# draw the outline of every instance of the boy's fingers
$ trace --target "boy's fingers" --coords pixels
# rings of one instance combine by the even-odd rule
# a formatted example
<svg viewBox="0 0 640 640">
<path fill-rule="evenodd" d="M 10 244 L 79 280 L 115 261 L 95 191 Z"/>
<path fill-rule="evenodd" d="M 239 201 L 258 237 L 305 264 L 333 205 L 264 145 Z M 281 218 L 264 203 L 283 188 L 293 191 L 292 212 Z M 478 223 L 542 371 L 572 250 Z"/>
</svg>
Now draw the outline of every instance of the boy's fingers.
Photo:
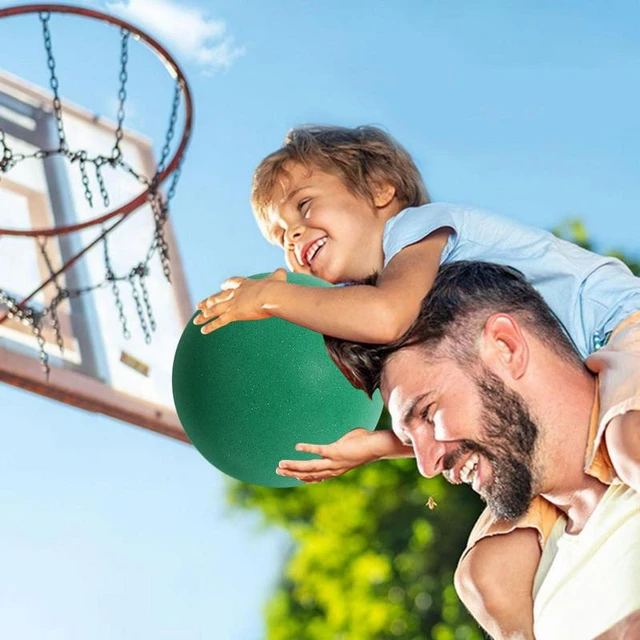
<svg viewBox="0 0 640 640">
<path fill-rule="evenodd" d="M 287 275 L 287 271 L 283 268 L 278 268 L 268 276 L 268 278 L 277 280 L 282 281 L 286 281 Z"/>
<path fill-rule="evenodd" d="M 332 464 L 331 460 L 320 459 L 322 460 L 286 460 L 280 461 L 278 468 L 282 470 L 290 471 L 294 473 L 301 473 L 299 472 L 307 473 L 331 470 Z"/>
<path fill-rule="evenodd" d="M 203 311 L 197 316 L 193 319 L 193 324 L 199 325 L 208 322 L 211 318 L 215 318 L 221 316 L 229 310 L 230 304 L 226 302 L 222 302 L 217 305 L 215 309 Z"/>
<path fill-rule="evenodd" d="M 221 302 L 227 301 L 233 297 L 233 290 L 226 290 L 214 294 L 203 300 L 197 305 L 196 309 L 203 311 L 207 311 Z"/>
<path fill-rule="evenodd" d="M 238 287 L 246 278 L 242 277 L 232 277 L 225 280 L 221 285 L 221 289 L 225 290 L 234 289 Z"/>
<path fill-rule="evenodd" d="M 324 455 L 323 451 L 324 452 L 327 445 L 317 445 L 305 443 L 299 443 L 295 445 L 295 450 L 297 451 L 316 454 L 319 455 Z"/>
<path fill-rule="evenodd" d="M 192 323 L 197 325 L 202 324 L 206 322 L 210 319 L 210 315 L 209 313 L 205 311 L 201 311 L 194 319 Z"/>
<path fill-rule="evenodd" d="M 290 477 L 305 483 L 314 483 L 329 479 L 333 477 L 331 473 L 327 472 L 321 473 L 304 473 L 285 470 L 278 468 L 275 473 L 281 476 Z"/>
<path fill-rule="evenodd" d="M 307 484 L 311 484 L 323 482 L 323 481 L 332 479 L 334 477 L 333 474 L 326 472 L 328 473 L 324 473 L 309 475 L 305 476 L 304 480 Z"/>
<path fill-rule="evenodd" d="M 202 311 L 206 311 L 208 309 L 216 303 L 216 298 L 218 294 L 214 294 L 199 302 L 196 308 Z"/>
<path fill-rule="evenodd" d="M 201 333 L 206 335 L 228 324 L 233 321 L 232 314 L 228 313 L 224 313 L 201 328 Z"/>
<path fill-rule="evenodd" d="M 304 481 L 308 474 L 302 473 L 300 471 L 285 469 L 278 467 L 276 470 L 276 474 L 280 476 L 289 477 Z"/>
</svg>

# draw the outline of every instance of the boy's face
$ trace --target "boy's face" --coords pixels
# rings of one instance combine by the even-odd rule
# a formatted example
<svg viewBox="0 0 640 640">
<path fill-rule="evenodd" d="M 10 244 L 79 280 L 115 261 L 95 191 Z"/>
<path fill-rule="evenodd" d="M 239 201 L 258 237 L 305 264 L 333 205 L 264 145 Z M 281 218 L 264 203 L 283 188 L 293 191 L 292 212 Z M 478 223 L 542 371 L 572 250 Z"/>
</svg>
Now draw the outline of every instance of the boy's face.
<svg viewBox="0 0 640 640">
<path fill-rule="evenodd" d="M 383 268 L 382 238 L 385 222 L 389 218 L 381 213 L 383 209 L 363 196 L 353 194 L 336 175 L 289 162 L 282 177 L 283 189 L 276 193 L 271 213 L 274 227 L 281 230 L 281 240 L 287 264 L 292 271 L 311 274 L 333 283 L 360 280 Z"/>
</svg>

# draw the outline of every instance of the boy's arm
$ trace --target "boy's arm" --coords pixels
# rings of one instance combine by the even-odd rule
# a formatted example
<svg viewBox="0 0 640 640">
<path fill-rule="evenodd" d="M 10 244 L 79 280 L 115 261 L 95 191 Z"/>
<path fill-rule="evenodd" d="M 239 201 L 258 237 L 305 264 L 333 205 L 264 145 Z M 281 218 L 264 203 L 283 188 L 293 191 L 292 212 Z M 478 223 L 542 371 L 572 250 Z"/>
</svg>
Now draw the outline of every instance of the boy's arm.
<svg viewBox="0 0 640 640">
<path fill-rule="evenodd" d="M 454 579 L 456 590 L 463 603 L 481 626 L 496 640 L 533 640 L 533 583 L 541 555 L 537 532 L 531 528 L 519 528 L 509 533 L 482 538 L 462 559 L 456 571 Z"/>
<path fill-rule="evenodd" d="M 624 414 L 617 416 L 607 425 L 604 435 L 609 455 L 616 473 L 621 480 L 637 492 L 640 492 L 640 411 L 630 411 Z"/>
<path fill-rule="evenodd" d="M 450 232 L 448 228 L 439 229 L 420 241 L 405 248 L 396 255 L 382 272 L 375 286 L 364 285 L 328 288 L 308 287 L 286 283 L 281 274 L 262 280 L 232 278 L 227 281 L 225 290 L 208 298 L 197 306 L 202 312 L 195 320 L 195 324 L 204 324 L 209 318 L 216 317 L 203 328 L 203 333 L 208 333 L 233 321 L 265 318 L 275 316 L 329 336 L 360 342 L 375 343 L 387 343 L 399 338 L 410 326 L 418 314 L 422 300 L 430 289 L 436 276 L 442 252 Z"/>
<path fill-rule="evenodd" d="M 620 621 L 607 631 L 597 636 L 594 640 L 631 640 L 640 638 L 640 610 L 630 614 Z"/>
</svg>

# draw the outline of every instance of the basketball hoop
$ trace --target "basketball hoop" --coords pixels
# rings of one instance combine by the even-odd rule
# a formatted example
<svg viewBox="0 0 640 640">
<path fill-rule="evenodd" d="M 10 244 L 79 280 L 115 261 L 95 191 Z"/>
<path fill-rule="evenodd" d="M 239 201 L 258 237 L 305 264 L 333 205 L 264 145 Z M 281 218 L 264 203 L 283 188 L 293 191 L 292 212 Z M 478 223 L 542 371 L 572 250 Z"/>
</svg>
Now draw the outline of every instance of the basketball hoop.
<svg viewBox="0 0 640 640">
<path fill-rule="evenodd" d="M 61 301 L 82 295 L 96 288 L 110 286 L 118 309 L 124 335 L 128 337 L 128 330 L 120 299 L 119 283 L 128 282 L 132 288 L 140 321 L 147 343 L 155 324 L 145 283 L 150 260 L 155 253 L 159 255 L 165 277 L 170 281 L 170 262 L 163 228 L 168 216 L 168 205 L 175 193 L 185 152 L 191 135 L 193 119 L 193 103 L 187 80 L 179 65 L 164 47 L 143 31 L 120 18 L 88 8 L 55 4 L 30 4 L 0 9 L 0 19 L 36 13 L 41 24 L 51 91 L 51 108 L 57 131 L 57 146 L 39 149 L 33 153 L 16 153 L 0 128 L 0 180 L 22 162 L 31 159 L 44 161 L 54 155 L 79 167 L 85 199 L 91 208 L 96 197 L 90 184 L 88 169 L 93 170 L 102 202 L 107 211 L 82 222 L 24 229 L 0 227 L 0 236 L 15 236 L 36 239 L 50 275 L 35 289 L 19 301 L 0 286 L 0 325 L 8 319 L 13 318 L 30 327 L 39 345 L 42 365 L 48 377 L 49 367 L 42 334 L 43 319 L 50 316 L 59 348 L 63 347 L 58 325 L 56 310 Z M 57 74 L 50 21 L 52 14 L 70 14 L 110 24 L 120 29 L 120 65 L 117 118 L 112 148 L 102 153 L 92 154 L 85 149 L 71 148 L 65 131 L 64 106 L 60 96 L 60 85 Z M 136 169 L 125 159 L 122 147 L 127 93 L 129 40 L 131 35 L 150 49 L 161 61 L 166 71 L 175 83 L 169 123 L 162 148 L 152 175 L 146 175 Z M 110 264 L 108 236 L 133 213 L 148 203 L 153 213 L 155 228 L 151 244 L 143 259 L 126 274 L 116 274 Z M 104 246 L 104 279 L 82 289 L 71 289 L 59 278 L 91 249 L 100 243 Z M 53 268 L 46 241 L 50 237 L 76 233 L 97 226 L 101 233 L 58 268 Z M 122 172 L 140 183 L 140 193 L 111 209 L 110 197 L 103 174 L 105 168 Z M 50 283 L 56 287 L 56 295 L 45 309 L 37 310 L 27 303 Z M 176 136 L 180 106 L 185 110 L 182 132 Z M 160 187 L 171 177 L 165 196 Z"/>
</svg>

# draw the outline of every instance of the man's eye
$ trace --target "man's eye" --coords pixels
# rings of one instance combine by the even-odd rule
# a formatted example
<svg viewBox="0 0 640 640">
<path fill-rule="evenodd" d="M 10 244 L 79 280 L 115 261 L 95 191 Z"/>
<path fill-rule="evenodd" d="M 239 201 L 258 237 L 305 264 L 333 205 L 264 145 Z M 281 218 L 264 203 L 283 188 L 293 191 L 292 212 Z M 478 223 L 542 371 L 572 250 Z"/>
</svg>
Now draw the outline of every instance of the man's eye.
<svg viewBox="0 0 640 640">
<path fill-rule="evenodd" d="M 430 424 L 433 424 L 433 414 L 432 410 L 433 408 L 433 404 L 429 404 L 422 412 L 421 415 L 421 419 L 426 422 Z"/>
</svg>

